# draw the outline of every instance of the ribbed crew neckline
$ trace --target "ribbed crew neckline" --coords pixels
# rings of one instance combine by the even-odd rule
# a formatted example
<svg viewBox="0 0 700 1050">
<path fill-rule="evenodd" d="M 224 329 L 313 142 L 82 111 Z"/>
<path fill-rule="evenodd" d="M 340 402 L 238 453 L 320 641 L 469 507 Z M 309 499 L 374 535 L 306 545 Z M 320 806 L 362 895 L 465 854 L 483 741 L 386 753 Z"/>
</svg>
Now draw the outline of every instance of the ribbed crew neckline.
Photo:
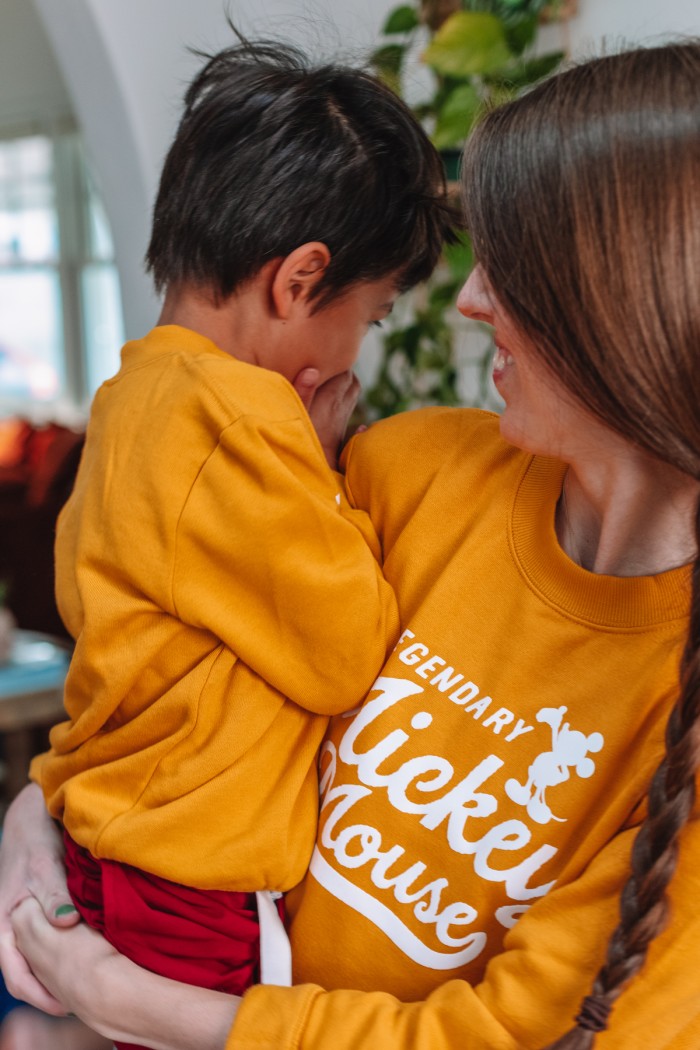
<svg viewBox="0 0 700 1050">
<path fill-rule="evenodd" d="M 536 456 L 528 458 L 518 482 L 509 517 L 509 541 L 514 559 L 532 589 L 546 601 L 572 617 L 602 628 L 640 630 L 686 618 L 689 611 L 692 566 L 688 565 L 652 576 L 620 577 L 592 573 L 573 562 L 560 547 L 555 530 L 555 508 L 561 492 L 566 465 L 556 460 Z"/>
</svg>

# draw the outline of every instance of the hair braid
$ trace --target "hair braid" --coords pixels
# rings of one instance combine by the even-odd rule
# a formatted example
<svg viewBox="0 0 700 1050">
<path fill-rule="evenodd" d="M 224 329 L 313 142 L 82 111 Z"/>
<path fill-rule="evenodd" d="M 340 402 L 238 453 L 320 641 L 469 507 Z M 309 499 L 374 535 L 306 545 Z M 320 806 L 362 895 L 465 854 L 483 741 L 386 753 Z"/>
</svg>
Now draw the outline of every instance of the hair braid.
<svg viewBox="0 0 700 1050">
<path fill-rule="evenodd" d="M 631 860 L 632 873 L 621 894 L 620 922 L 609 940 L 606 962 L 596 977 L 591 994 L 583 1000 L 576 1027 L 548 1046 L 546 1050 L 588 1050 L 593 1046 L 596 1032 L 605 1029 L 608 1014 L 627 983 L 642 967 L 650 943 L 665 927 L 669 911 L 666 891 L 677 865 L 680 833 L 692 813 L 696 790 L 696 774 L 700 766 L 700 556 L 698 552 L 693 568 L 689 630 L 680 668 L 680 695 L 670 715 L 666 730 L 666 753 L 653 778 L 648 792 L 648 813 L 634 841 Z M 697 549 L 700 553 L 700 500 L 696 510 L 695 526 Z"/>
</svg>

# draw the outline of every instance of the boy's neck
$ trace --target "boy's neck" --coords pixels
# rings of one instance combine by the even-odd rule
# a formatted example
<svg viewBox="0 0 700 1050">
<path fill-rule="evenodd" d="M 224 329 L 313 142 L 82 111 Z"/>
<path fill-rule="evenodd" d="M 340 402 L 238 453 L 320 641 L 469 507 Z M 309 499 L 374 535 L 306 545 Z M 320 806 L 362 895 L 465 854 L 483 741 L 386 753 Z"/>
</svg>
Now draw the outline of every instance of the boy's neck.
<svg viewBox="0 0 700 1050">
<path fill-rule="evenodd" d="M 172 286 L 167 290 L 157 325 L 176 325 L 193 331 L 207 338 L 223 351 L 247 363 L 259 364 L 256 349 L 260 344 L 264 319 L 255 282 L 251 282 L 245 291 L 229 297 L 225 300 L 218 300 L 210 289 L 187 285 Z"/>
</svg>

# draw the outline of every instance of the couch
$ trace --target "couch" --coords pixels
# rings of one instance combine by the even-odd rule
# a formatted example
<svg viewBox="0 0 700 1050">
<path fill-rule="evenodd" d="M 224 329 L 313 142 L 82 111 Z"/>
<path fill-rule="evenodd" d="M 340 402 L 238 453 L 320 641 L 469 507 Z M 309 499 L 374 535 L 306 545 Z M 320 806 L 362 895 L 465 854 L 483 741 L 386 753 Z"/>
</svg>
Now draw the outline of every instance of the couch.
<svg viewBox="0 0 700 1050">
<path fill-rule="evenodd" d="M 73 486 L 84 440 L 84 431 L 54 423 L 36 425 L 24 419 L 0 419 L 0 585 L 5 594 L 4 602 L 11 610 L 21 628 L 44 632 L 61 637 L 67 636 L 56 607 L 54 595 L 54 559 L 53 550 L 56 519 Z"/>
</svg>

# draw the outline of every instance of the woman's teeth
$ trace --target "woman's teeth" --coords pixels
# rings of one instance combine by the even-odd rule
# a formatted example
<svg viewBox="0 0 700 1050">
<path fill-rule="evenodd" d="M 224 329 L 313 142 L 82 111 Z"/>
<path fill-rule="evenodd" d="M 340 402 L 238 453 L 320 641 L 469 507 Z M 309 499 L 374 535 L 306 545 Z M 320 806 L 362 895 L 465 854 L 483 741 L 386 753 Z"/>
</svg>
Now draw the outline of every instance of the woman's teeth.
<svg viewBox="0 0 700 1050">
<path fill-rule="evenodd" d="M 502 371 L 508 365 L 513 364 L 513 358 L 505 349 L 497 346 L 493 361 L 493 366 L 495 370 Z"/>
</svg>

